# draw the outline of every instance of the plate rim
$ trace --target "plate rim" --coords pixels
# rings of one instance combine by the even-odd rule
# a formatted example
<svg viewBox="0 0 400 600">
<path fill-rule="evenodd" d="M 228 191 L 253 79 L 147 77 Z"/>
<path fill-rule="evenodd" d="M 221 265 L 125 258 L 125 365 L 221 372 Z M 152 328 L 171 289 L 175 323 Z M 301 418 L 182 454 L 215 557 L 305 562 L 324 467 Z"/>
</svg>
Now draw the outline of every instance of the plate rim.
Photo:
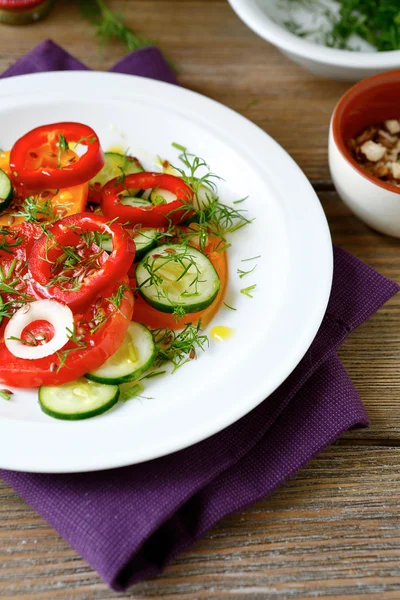
<svg viewBox="0 0 400 600">
<path fill-rule="evenodd" d="M 55 465 L 50 455 L 37 467 L 35 454 L 30 455 L 24 464 L 7 455 L 7 437 L 10 441 L 10 430 L 4 437 L 4 422 L 24 436 L 25 431 L 35 427 L 39 430 L 46 428 L 48 433 L 51 426 L 47 423 L 30 423 L 0 418 L 0 468 L 22 471 L 45 473 L 62 473 L 85 472 L 115 468 L 143 462 L 167 455 L 197 443 L 217 433 L 249 413 L 273 392 L 296 367 L 310 346 L 322 322 L 330 296 L 333 272 L 333 248 L 328 224 L 319 199 L 307 178 L 298 165 L 282 147 L 265 131 L 238 113 L 216 101 L 193 91 L 172 84 L 143 77 L 114 73 L 83 71 L 66 71 L 29 74 L 17 76 L 0 81 L 0 99 L 23 94 L 25 82 L 29 88 L 24 91 L 34 94 L 43 91 L 43 84 L 50 83 L 54 85 L 56 79 L 79 79 L 89 87 L 88 81 L 102 85 L 111 78 L 135 97 L 154 94 L 161 88 L 166 96 L 173 98 L 177 96 L 187 100 L 188 104 L 208 107 L 218 113 L 224 113 L 227 120 L 236 124 L 238 128 L 245 128 L 251 137 L 267 140 L 266 146 L 272 146 L 280 159 L 292 169 L 294 177 L 306 192 L 320 228 L 319 234 L 324 245 L 318 253 L 318 259 L 324 267 L 323 277 L 318 283 L 319 305 L 313 308 L 313 323 L 296 350 L 295 359 L 283 369 L 281 375 L 265 395 L 258 393 L 254 399 L 239 410 L 232 410 L 228 419 L 224 418 L 214 421 L 214 425 L 205 426 L 194 435 L 187 435 L 178 442 L 171 440 L 161 449 L 143 452 L 135 457 L 134 448 L 127 452 L 115 452 L 112 456 L 92 457 L 71 461 L 65 460 L 60 464 Z M 108 429 L 102 420 L 96 427 L 101 437 L 101 430 Z M 227 128 L 219 124 L 213 127 L 213 132 Z M 52 429 L 60 431 L 65 428 L 63 422 L 59 426 Z M 40 89 L 31 89 L 34 81 Z M 180 112 L 189 112 L 186 106 Z M 107 95 L 107 99 L 112 98 L 113 92 Z M 140 93 L 135 87 L 136 83 L 139 87 Z M 208 115 L 207 123 L 211 122 Z M 90 423 L 86 421 L 80 423 Z"/>
</svg>

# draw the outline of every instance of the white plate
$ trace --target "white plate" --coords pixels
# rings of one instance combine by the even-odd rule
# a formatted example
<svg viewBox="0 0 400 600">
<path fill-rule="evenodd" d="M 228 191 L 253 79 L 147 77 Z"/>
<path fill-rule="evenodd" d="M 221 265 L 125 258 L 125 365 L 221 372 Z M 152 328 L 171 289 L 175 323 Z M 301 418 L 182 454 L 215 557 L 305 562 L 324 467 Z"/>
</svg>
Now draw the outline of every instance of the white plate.
<svg viewBox="0 0 400 600">
<path fill-rule="evenodd" d="M 230 279 L 227 301 L 238 310 L 221 309 L 211 325 L 227 325 L 235 330 L 234 336 L 224 344 L 212 341 L 207 351 L 172 375 L 147 381 L 145 395 L 154 399 L 132 400 L 99 417 L 87 421 L 64 422 L 51 419 L 41 412 L 35 391 L 17 391 L 10 402 L 0 401 L 0 467 L 35 472 L 71 472 L 97 470 L 137 463 L 173 452 L 195 443 L 223 429 L 250 411 L 273 392 L 296 366 L 310 345 L 320 325 L 330 293 L 333 262 L 330 234 L 319 200 L 300 169 L 275 141 L 248 120 L 216 102 L 176 86 L 137 77 L 106 73 L 67 72 L 28 75 L 0 81 L 0 147 L 7 148 L 21 135 L 37 125 L 66 120 L 81 121 L 93 127 L 100 136 L 103 148 L 118 143 L 140 157 L 148 169 L 153 168 L 156 154 L 176 162 L 178 153 L 170 144 L 177 141 L 208 161 L 213 171 L 226 179 L 219 187 L 222 199 L 230 201 L 249 195 L 249 199 L 242 205 L 256 221 L 235 234 L 229 254 Z M 236 270 L 257 263 L 257 269 L 241 280 Z M 257 283 L 253 300 L 240 293 L 240 289 Z M 256 263 L 243 263 L 239 261 L 261 254 Z"/>
</svg>

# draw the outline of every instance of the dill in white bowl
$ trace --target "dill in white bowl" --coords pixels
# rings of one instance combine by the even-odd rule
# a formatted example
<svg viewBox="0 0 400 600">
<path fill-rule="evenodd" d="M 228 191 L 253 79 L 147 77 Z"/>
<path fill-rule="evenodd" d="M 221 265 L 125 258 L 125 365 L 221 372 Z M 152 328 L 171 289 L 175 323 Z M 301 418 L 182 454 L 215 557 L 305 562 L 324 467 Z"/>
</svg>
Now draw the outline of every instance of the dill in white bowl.
<svg viewBox="0 0 400 600">
<path fill-rule="evenodd" d="M 278 23 L 284 26 L 291 32 L 301 37 L 305 37 L 311 41 L 330 47 L 346 50 L 365 51 L 388 51 L 400 49 L 400 0 L 281 0 L 276 4 L 263 0 L 265 6 L 269 5 L 269 14 Z"/>
<path fill-rule="evenodd" d="M 381 72 L 400 68 L 400 0 L 228 0 L 232 7 L 241 19 L 258 35 L 276 46 L 292 60 L 303 66 L 316 75 L 343 80 L 355 81 Z"/>
</svg>

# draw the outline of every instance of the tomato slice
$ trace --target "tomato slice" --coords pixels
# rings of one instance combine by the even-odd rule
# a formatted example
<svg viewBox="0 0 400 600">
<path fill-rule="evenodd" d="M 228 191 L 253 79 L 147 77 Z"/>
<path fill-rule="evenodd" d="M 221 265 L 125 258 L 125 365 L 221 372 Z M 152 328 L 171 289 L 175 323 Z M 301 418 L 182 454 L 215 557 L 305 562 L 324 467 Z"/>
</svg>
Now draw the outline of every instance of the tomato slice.
<svg viewBox="0 0 400 600">
<path fill-rule="evenodd" d="M 70 341 L 60 352 L 42 359 L 34 360 L 21 359 L 14 356 L 8 351 L 4 342 L 4 336 L 5 322 L 0 326 L 0 383 L 7 386 L 29 388 L 35 388 L 44 385 L 57 385 L 72 381 L 90 371 L 99 367 L 120 347 L 133 314 L 133 297 L 131 291 L 124 291 L 118 307 L 109 299 L 118 292 L 120 284 L 116 284 L 105 293 L 105 298 L 92 304 L 84 313 L 74 315 L 75 332 L 79 339 L 79 344 Z M 38 328 L 32 328 L 36 335 Z M 99 325 L 98 318 L 101 314 L 101 320 Z"/>
<path fill-rule="evenodd" d="M 205 253 L 213 264 L 220 278 L 221 286 L 217 296 L 210 306 L 208 306 L 205 310 L 188 314 L 181 318 L 177 319 L 171 314 L 161 312 L 152 307 L 139 295 L 135 301 L 135 321 L 140 323 L 152 329 L 167 328 L 174 330 L 181 329 L 188 323 L 196 323 L 201 319 L 203 328 L 208 325 L 219 309 L 224 298 L 228 282 L 228 265 L 226 251 L 219 252 L 216 250 L 221 244 L 221 239 L 210 237 L 208 245 L 205 249 Z M 131 287 L 135 287 L 134 280 Z"/>
</svg>

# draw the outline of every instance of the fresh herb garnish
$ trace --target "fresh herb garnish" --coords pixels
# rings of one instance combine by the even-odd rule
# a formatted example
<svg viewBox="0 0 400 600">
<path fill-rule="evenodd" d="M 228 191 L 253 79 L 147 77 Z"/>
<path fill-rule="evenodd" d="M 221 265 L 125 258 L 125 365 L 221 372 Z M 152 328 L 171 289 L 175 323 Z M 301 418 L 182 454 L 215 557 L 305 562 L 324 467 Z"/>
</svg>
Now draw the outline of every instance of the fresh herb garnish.
<svg viewBox="0 0 400 600">
<path fill-rule="evenodd" d="M 238 274 L 240 278 L 242 278 L 251 273 L 257 268 L 257 265 L 256 265 L 251 269 L 246 271 L 238 268 L 237 270 L 237 274 Z"/>
<path fill-rule="evenodd" d="M 183 153 L 184 153 L 188 150 L 185 147 L 175 142 L 174 142 L 170 145 L 176 149 L 177 149 Z"/>
<path fill-rule="evenodd" d="M 257 256 L 251 257 L 246 259 L 242 259 L 241 262 L 247 262 L 255 260 L 261 258 L 261 255 L 259 255 Z"/>
<path fill-rule="evenodd" d="M 248 297 L 253 298 L 252 292 L 256 289 L 257 285 L 258 284 L 254 284 L 246 288 L 242 288 L 240 291 L 241 294 L 248 296 Z"/>
<path fill-rule="evenodd" d="M 161 371 L 157 371 L 151 372 L 141 378 L 140 381 L 157 377 L 165 374 L 168 371 L 163 370 Z"/>
<path fill-rule="evenodd" d="M 174 366 L 172 372 L 174 372 L 189 361 L 194 359 L 198 349 L 204 351 L 205 347 L 209 345 L 208 335 L 202 334 L 201 325 L 201 319 L 196 326 L 191 323 L 186 325 L 182 331 L 178 333 L 168 328 L 158 329 L 152 331 L 157 350 L 156 358 L 154 364 L 158 367 L 165 363 L 170 363 Z"/>
<path fill-rule="evenodd" d="M 313 13 L 315 17 L 319 16 L 325 18 L 328 24 L 327 28 L 318 27 L 312 30 L 306 29 L 299 24 L 293 15 L 283 23 L 287 29 L 298 36 L 310 38 L 329 47 L 351 50 L 355 47 L 350 45 L 351 37 L 355 35 L 372 45 L 379 51 L 400 50 L 400 7 L 399 0 L 335 0 L 336 10 L 332 3 L 324 0 L 286 0 L 282 5 L 290 14 L 291 8 L 298 6 L 304 8 L 309 8 Z"/>
<path fill-rule="evenodd" d="M 223 305 L 227 308 L 233 311 L 236 311 L 237 309 L 229 305 L 225 302 L 223 302 Z"/>
<path fill-rule="evenodd" d="M 12 392 L 8 391 L 10 390 L 0 389 L 0 397 L 7 401 L 10 401 L 11 399 Z"/>
<path fill-rule="evenodd" d="M 58 138 L 58 155 L 57 162 L 58 168 L 61 168 L 61 160 L 62 154 L 68 152 L 69 148 L 69 145 L 64 135 L 59 133 Z"/>
<path fill-rule="evenodd" d="M 195 296 L 199 294 L 198 288 L 201 272 L 194 257 L 192 255 L 188 246 L 182 246 L 175 250 L 171 249 L 168 253 L 168 248 L 161 254 L 156 253 L 146 256 L 142 263 L 143 269 L 147 271 L 148 277 L 140 284 L 140 288 L 145 287 L 154 286 L 159 299 L 166 298 L 176 309 L 182 308 L 182 304 L 169 299 L 166 290 L 161 288 L 164 281 L 163 270 L 171 266 L 176 266 L 176 282 L 180 281 L 189 273 L 192 277 L 187 289 L 181 292 L 182 302 L 188 297 Z"/>
<path fill-rule="evenodd" d="M 97 37 L 102 45 L 117 40 L 121 41 L 130 52 L 140 48 L 155 45 L 152 41 L 146 37 L 136 33 L 126 25 L 121 15 L 115 12 L 110 8 L 105 0 L 79 0 L 79 3 L 82 16 L 87 20 L 95 27 Z"/>
<path fill-rule="evenodd" d="M 16 217 L 22 217 L 25 221 L 40 224 L 41 220 L 54 221 L 57 217 L 53 211 L 52 198 L 45 199 L 38 196 L 29 196 L 25 198 L 24 202 L 19 211 L 12 215 Z"/>
<path fill-rule="evenodd" d="M 190 220 L 195 222 L 184 231 L 179 230 L 179 236 L 182 242 L 190 242 L 194 237 L 203 252 L 208 241 L 209 233 L 225 242 L 226 235 L 234 232 L 253 221 L 244 216 L 245 210 L 239 210 L 224 204 L 220 202 L 216 182 L 222 178 L 211 172 L 206 162 L 201 158 L 187 152 L 185 148 L 175 143 L 172 145 L 182 151 L 178 159 L 183 163 L 184 169 L 171 165 L 177 173 L 194 192 L 194 197 L 192 201 L 188 200 L 180 207 L 172 211 L 169 216 L 175 212 L 183 212 L 183 220 L 188 216 L 194 213 Z"/>
<path fill-rule="evenodd" d="M 136 397 L 141 397 L 139 396 L 144 389 L 142 384 L 138 383 L 135 384 L 127 387 L 120 386 L 120 394 L 119 399 L 121 402 L 125 402 Z"/>
<path fill-rule="evenodd" d="M 9 230 L 4 228 L 0 228 L 0 251 L 2 251 L 10 254 L 14 253 L 12 249 L 20 245 L 24 242 L 24 237 L 19 237 L 15 234 Z"/>
<path fill-rule="evenodd" d="M 87 349 L 87 344 L 79 338 L 76 332 L 75 325 L 73 330 L 66 328 L 68 340 L 76 346 L 72 348 L 67 348 L 67 349 L 56 352 L 58 358 L 60 363 L 57 369 L 57 372 L 66 365 L 66 362 L 70 354 L 77 351 Z"/>
<path fill-rule="evenodd" d="M 102 306 L 98 307 L 94 316 L 93 321 L 96 325 L 89 331 L 92 335 L 98 331 L 111 317 L 115 312 L 120 310 L 122 299 L 126 297 L 125 292 L 132 289 L 122 281 L 118 287 L 116 291 L 109 297 L 105 298 L 105 301 L 109 302 L 114 308 L 114 310 L 111 310 L 107 316 Z"/>
<path fill-rule="evenodd" d="M 25 332 L 29 339 L 25 339 L 14 336 L 10 336 L 10 337 L 6 339 L 10 340 L 17 341 L 26 346 L 32 347 L 36 347 L 39 343 L 31 331 L 27 330 L 25 330 Z"/>
</svg>

